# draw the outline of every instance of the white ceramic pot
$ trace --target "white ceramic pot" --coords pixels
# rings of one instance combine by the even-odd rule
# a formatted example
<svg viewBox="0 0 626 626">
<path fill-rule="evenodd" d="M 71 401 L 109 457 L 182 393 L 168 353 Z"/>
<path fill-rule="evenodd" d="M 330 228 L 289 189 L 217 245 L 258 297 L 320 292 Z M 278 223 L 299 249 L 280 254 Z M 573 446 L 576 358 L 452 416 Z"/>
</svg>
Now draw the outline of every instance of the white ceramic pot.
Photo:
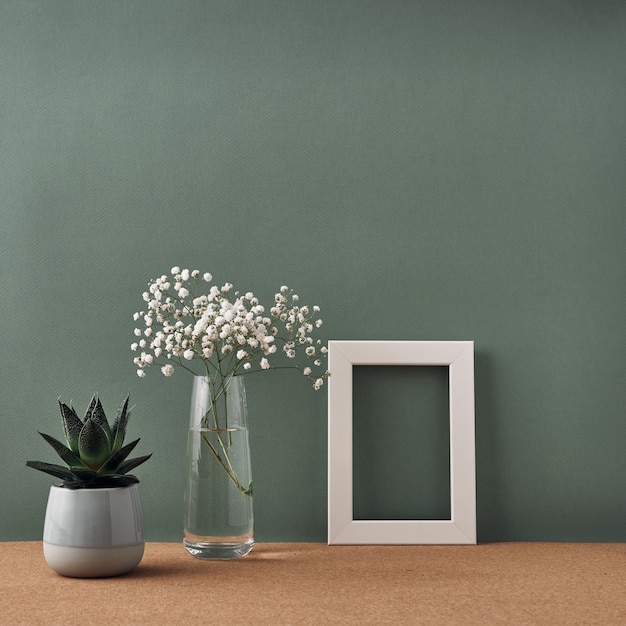
<svg viewBox="0 0 626 626">
<path fill-rule="evenodd" d="M 47 563 L 53 570 L 65 576 L 85 578 L 114 576 L 127 573 L 137 566 L 143 557 L 144 543 L 142 511 L 137 483 L 123 487 L 88 489 L 70 489 L 58 486 L 51 486 L 45 517 L 43 540 L 44 557 Z"/>
</svg>

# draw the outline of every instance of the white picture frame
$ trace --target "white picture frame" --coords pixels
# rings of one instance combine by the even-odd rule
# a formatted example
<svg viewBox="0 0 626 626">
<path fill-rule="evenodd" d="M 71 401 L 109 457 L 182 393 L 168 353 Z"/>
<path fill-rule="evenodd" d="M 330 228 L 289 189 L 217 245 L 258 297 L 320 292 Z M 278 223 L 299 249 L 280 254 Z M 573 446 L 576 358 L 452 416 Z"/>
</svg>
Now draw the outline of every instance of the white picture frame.
<svg viewBox="0 0 626 626">
<path fill-rule="evenodd" d="M 329 342 L 328 423 L 328 545 L 389 544 L 404 545 L 413 544 L 476 544 L 475 416 L 474 411 L 474 341 L 343 341 L 337 340 Z M 449 366 L 450 478 L 451 520 L 353 520 L 353 410 L 352 406 L 353 382 L 353 369 L 354 365 L 368 365 Z"/>
</svg>

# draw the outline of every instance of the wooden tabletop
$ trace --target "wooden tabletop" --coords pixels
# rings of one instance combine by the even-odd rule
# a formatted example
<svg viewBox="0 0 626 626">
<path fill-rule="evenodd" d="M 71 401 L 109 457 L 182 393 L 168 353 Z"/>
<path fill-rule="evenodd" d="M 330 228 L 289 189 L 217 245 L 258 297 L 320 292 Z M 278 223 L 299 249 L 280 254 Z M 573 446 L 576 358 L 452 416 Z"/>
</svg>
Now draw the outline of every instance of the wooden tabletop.
<svg viewBox="0 0 626 626">
<path fill-rule="evenodd" d="M 250 555 L 237 561 L 202 561 L 191 557 L 179 543 L 147 543 L 144 558 L 136 570 L 126 576 L 104 579 L 75 579 L 62 577 L 49 569 L 44 561 L 41 542 L 0 542 L 0 624 L 85 626 L 137 624 L 220 624 L 224 625 L 359 624 L 481 625 L 502 624 L 626 624 L 626 544 L 499 543 L 474 546 L 330 546 L 320 543 L 258 543 Z"/>
</svg>

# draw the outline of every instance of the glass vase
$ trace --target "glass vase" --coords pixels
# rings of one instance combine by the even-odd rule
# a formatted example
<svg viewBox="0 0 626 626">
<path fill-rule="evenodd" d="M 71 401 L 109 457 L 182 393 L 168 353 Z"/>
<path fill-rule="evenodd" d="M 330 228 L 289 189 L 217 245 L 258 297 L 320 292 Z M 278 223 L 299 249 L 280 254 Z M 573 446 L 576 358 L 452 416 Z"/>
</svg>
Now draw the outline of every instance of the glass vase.
<svg viewBox="0 0 626 626">
<path fill-rule="evenodd" d="M 249 553 L 253 546 L 253 503 L 245 387 L 243 377 L 235 376 L 214 379 L 207 377 L 195 376 L 193 385 L 187 455 L 187 472 L 185 494 L 184 544 L 189 553 L 201 559 L 232 559 L 242 557 Z"/>
</svg>

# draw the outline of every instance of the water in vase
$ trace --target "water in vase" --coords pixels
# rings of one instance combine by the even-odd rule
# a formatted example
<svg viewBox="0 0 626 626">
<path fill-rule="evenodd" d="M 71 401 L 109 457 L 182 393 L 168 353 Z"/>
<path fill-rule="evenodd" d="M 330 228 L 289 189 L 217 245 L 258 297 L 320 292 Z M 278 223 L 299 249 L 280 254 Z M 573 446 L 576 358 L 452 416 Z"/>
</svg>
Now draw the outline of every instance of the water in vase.
<svg viewBox="0 0 626 626">
<path fill-rule="evenodd" d="M 191 554 L 199 558 L 212 559 L 230 559 L 245 556 L 253 547 L 253 513 L 248 428 L 242 427 L 225 429 L 207 428 L 190 428 L 188 438 L 188 465 L 185 495 L 184 545 Z"/>
</svg>

